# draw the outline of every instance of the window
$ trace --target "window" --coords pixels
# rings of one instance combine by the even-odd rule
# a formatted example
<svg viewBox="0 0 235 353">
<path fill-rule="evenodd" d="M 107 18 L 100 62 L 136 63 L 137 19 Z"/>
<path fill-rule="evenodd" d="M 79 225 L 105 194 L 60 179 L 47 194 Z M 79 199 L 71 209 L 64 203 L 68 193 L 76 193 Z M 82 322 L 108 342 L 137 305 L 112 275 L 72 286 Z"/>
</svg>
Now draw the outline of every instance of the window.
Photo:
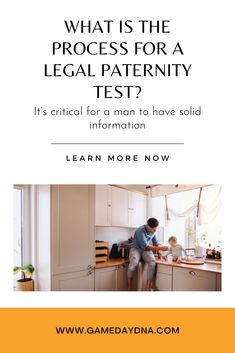
<svg viewBox="0 0 235 353">
<path fill-rule="evenodd" d="M 222 226 L 221 215 L 221 185 L 213 185 L 202 189 L 203 190 L 201 198 L 201 203 L 204 208 L 204 216 L 201 223 L 197 227 L 197 239 L 207 245 L 210 244 L 213 246 L 217 246 L 221 241 Z"/>
<path fill-rule="evenodd" d="M 31 243 L 29 233 L 30 235 L 30 199 L 29 194 L 30 196 L 29 190 L 30 190 L 29 186 L 15 186 L 14 189 L 14 241 L 13 239 L 14 245 L 14 266 L 22 266 L 30 263 L 30 249 Z"/>
<path fill-rule="evenodd" d="M 160 226 L 164 226 L 164 242 L 167 243 L 169 237 L 173 235 L 177 237 L 179 242 L 186 248 L 194 248 L 198 242 L 206 246 L 210 243 L 215 247 L 221 240 L 221 220 L 220 211 L 221 207 L 220 200 L 221 194 L 220 196 L 221 186 L 219 185 L 211 185 L 202 189 L 200 204 L 200 217 L 197 219 L 197 207 L 199 195 L 199 189 L 192 190 L 168 195 L 167 197 L 167 201 L 169 212 L 169 218 L 167 222 L 166 217 L 166 201 L 164 196 L 152 198 L 152 216 L 158 218 L 160 222 Z"/>
<path fill-rule="evenodd" d="M 14 191 L 14 241 L 13 239 L 14 245 L 14 266 L 22 266 L 23 264 L 23 249 L 22 228 L 22 189 L 15 188 Z M 17 280 L 20 276 L 20 274 L 19 273 L 17 276 L 16 274 Z"/>
<path fill-rule="evenodd" d="M 22 266 L 32 264 L 36 269 L 34 276 L 36 289 L 40 288 L 42 290 L 50 290 L 51 286 L 50 261 L 51 252 L 50 247 L 50 185 L 15 185 L 13 190 L 14 200 L 14 266 Z M 14 281 L 20 278 L 20 274 L 14 275 Z"/>
</svg>

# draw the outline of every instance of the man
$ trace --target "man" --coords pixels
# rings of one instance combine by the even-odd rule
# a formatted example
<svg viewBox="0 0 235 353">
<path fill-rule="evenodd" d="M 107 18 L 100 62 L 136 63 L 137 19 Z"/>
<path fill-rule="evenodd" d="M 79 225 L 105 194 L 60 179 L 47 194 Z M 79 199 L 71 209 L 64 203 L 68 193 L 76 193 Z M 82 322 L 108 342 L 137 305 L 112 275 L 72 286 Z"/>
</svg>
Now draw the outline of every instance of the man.
<svg viewBox="0 0 235 353">
<path fill-rule="evenodd" d="M 157 239 L 155 234 L 159 223 L 156 218 L 149 218 L 146 224 L 138 228 L 135 232 L 133 241 L 130 246 L 129 260 L 128 273 L 128 290 L 132 289 L 133 276 L 141 258 L 148 264 L 147 276 L 147 280 L 145 290 L 150 291 L 152 287 L 152 280 L 154 276 L 155 272 L 155 258 L 154 253 L 159 250 L 164 250 L 162 251 L 168 250 L 168 246 L 160 246 Z"/>
</svg>

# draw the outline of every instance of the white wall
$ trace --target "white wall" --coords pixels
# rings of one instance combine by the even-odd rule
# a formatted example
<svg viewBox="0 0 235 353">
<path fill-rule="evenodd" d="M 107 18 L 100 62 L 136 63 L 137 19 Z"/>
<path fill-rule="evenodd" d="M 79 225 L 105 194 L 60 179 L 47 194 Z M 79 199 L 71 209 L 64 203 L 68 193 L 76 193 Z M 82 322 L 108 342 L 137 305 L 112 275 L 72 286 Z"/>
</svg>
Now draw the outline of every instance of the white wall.
<svg viewBox="0 0 235 353">
<path fill-rule="evenodd" d="M 109 248 L 111 249 L 113 243 L 119 243 L 128 240 L 129 237 L 134 234 L 135 229 L 124 228 L 120 227 L 96 227 L 96 235 L 95 239 L 105 241 L 109 243 Z"/>
</svg>

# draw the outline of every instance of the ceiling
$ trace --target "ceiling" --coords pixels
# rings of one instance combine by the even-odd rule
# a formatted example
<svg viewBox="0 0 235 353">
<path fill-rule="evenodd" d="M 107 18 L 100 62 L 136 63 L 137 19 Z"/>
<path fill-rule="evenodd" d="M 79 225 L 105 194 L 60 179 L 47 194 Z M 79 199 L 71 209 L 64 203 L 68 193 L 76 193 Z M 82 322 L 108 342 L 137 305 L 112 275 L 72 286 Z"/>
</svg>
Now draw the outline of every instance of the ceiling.
<svg viewBox="0 0 235 353">
<path fill-rule="evenodd" d="M 142 193 L 147 194 L 147 190 L 149 190 L 145 188 L 150 185 L 148 184 L 119 184 L 115 184 L 115 186 L 117 186 L 121 188 L 127 189 L 131 191 L 141 192 Z"/>
<path fill-rule="evenodd" d="M 115 187 L 116 186 L 127 189 L 131 191 L 141 192 L 142 193 L 147 194 L 149 188 L 145 188 L 151 186 L 153 189 L 153 196 L 161 196 L 184 191 L 195 189 L 202 187 L 208 186 L 208 184 L 156 184 L 152 185 L 148 184 L 115 184 Z"/>
</svg>

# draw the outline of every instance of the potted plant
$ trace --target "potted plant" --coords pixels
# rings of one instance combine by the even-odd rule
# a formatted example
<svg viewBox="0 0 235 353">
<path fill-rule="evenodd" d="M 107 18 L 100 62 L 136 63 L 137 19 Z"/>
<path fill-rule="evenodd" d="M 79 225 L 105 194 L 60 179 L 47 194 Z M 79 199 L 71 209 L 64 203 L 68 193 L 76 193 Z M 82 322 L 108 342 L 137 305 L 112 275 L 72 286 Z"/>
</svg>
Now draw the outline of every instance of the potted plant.
<svg viewBox="0 0 235 353">
<path fill-rule="evenodd" d="M 30 264 L 22 267 L 16 266 L 13 269 L 13 274 L 15 275 L 20 272 L 21 272 L 21 279 L 18 279 L 16 283 L 16 290 L 19 291 L 34 291 L 34 281 L 32 278 L 33 272 L 34 274 L 35 268 L 33 267 L 34 266 Z"/>
</svg>

